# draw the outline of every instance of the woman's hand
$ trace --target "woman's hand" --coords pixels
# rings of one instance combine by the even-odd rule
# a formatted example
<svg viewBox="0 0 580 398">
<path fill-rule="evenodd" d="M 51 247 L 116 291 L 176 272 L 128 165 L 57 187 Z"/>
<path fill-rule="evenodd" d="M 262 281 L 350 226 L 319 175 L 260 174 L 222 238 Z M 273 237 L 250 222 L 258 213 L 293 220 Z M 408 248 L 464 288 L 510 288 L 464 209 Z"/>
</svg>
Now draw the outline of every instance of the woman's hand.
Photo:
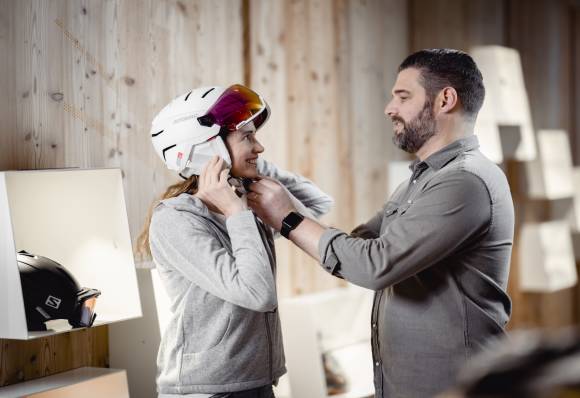
<svg viewBox="0 0 580 398">
<path fill-rule="evenodd" d="M 203 168 L 198 183 L 198 189 L 195 195 L 207 206 L 213 210 L 217 210 L 227 217 L 247 209 L 241 199 L 237 196 L 228 182 L 228 177 L 229 169 L 222 169 L 224 164 L 223 159 L 218 156 L 214 156 Z"/>
</svg>

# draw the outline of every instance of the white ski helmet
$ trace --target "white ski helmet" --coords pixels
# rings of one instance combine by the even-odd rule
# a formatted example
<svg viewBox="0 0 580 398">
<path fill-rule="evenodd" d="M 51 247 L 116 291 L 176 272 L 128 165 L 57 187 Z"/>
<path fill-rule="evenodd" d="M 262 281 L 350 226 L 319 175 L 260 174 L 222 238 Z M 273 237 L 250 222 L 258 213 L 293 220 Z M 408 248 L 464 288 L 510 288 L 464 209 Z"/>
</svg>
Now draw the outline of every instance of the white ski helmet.
<svg viewBox="0 0 580 398">
<path fill-rule="evenodd" d="M 193 90 L 176 98 L 163 108 L 153 120 L 151 130 L 151 138 L 156 152 L 169 169 L 178 171 L 183 178 L 188 178 L 194 174 L 199 175 L 203 167 L 213 156 L 218 155 L 231 167 L 231 158 L 223 140 L 219 135 L 239 129 L 253 121 L 256 131 L 267 119 L 270 112 L 267 104 L 259 95 L 248 88 L 241 85 L 233 85 L 227 88 L 215 86 L 204 87 Z"/>
</svg>

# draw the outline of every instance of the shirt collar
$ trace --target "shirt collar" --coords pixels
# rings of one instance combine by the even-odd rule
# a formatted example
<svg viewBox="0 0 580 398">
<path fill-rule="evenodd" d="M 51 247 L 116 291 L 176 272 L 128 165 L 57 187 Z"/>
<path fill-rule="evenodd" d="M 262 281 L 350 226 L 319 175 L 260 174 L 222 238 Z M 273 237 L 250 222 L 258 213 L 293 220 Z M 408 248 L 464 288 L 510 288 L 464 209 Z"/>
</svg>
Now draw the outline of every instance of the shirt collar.
<svg viewBox="0 0 580 398">
<path fill-rule="evenodd" d="M 423 161 L 416 159 L 411 163 L 410 168 L 413 172 L 418 166 L 424 168 L 429 167 L 438 170 L 440 169 L 456 157 L 461 153 L 469 151 L 478 148 L 479 144 L 477 136 L 471 134 L 470 136 L 456 140 L 433 154 Z"/>
</svg>

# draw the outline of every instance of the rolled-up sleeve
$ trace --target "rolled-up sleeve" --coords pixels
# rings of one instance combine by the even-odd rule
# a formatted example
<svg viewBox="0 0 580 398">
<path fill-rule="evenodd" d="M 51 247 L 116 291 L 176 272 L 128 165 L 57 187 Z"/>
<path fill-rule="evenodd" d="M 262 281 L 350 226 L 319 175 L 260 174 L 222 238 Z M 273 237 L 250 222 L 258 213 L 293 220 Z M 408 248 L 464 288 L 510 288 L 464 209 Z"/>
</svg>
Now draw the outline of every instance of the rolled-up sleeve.
<svg viewBox="0 0 580 398">
<path fill-rule="evenodd" d="M 259 157 L 258 162 L 258 170 L 260 174 L 273 178 L 283 184 L 292 196 L 293 202 L 299 212 L 308 217 L 314 219 L 319 218 L 330 211 L 334 203 L 333 198 L 322 190 L 310 180 L 300 175 L 286 171 L 278 167 L 274 164 Z"/>
<path fill-rule="evenodd" d="M 357 227 L 350 235 L 332 228 L 324 232 L 319 242 L 320 261 L 324 269 L 335 276 L 343 278 L 354 284 L 374 290 L 380 290 L 406 279 L 433 265 L 462 248 L 488 231 L 492 221 L 491 197 L 485 184 L 477 175 L 467 171 L 459 170 L 447 174 L 442 178 L 434 177 L 412 202 L 398 207 L 393 217 L 376 238 L 361 236 L 360 231 L 370 231 L 365 225 Z M 376 231 L 378 219 L 384 215 L 377 215 L 368 224 Z"/>
</svg>

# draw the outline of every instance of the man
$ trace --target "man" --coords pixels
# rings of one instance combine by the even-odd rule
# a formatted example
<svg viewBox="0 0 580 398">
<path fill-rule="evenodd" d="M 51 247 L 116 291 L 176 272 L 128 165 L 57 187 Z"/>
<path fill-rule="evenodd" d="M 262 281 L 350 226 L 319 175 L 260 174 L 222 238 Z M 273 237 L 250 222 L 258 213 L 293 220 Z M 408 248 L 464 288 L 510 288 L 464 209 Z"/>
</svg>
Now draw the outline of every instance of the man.
<svg viewBox="0 0 580 398">
<path fill-rule="evenodd" d="M 420 51 L 411 55 L 401 63 L 390 101 L 385 110 L 395 126 L 394 144 L 418 158 L 411 164 L 412 176 L 409 181 L 401 184 L 386 204 L 372 219 L 347 234 L 299 215 L 281 186 L 268 178 L 251 185 L 249 204 L 260 217 L 321 263 L 326 271 L 357 285 L 376 291 L 372 312 L 372 348 L 376 397 L 430 397 L 453 386 L 461 364 L 494 336 L 503 334 L 511 312 L 511 303 L 506 291 L 514 228 L 514 210 L 508 183 L 502 171 L 478 151 L 478 141 L 473 131 L 476 117 L 485 97 L 481 74 L 470 55 L 454 50 L 436 49 Z"/>
</svg>

